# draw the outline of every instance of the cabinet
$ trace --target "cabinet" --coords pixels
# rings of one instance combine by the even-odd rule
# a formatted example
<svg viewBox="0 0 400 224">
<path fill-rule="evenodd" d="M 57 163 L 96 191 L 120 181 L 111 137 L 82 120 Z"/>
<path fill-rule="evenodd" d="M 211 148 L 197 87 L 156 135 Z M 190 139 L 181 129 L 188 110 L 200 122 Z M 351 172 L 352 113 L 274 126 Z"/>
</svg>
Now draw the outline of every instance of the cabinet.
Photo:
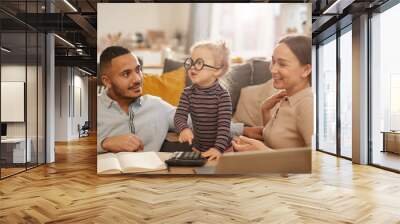
<svg viewBox="0 0 400 224">
<path fill-rule="evenodd" d="M 1 142 L 1 157 L 2 161 L 5 161 L 2 163 L 11 164 L 18 164 L 22 163 L 31 162 L 32 155 L 31 152 L 32 141 L 28 137 L 25 143 L 25 138 L 8 138 L 6 139 L 2 139 Z M 26 142 L 27 144 L 26 150 L 25 151 L 25 146 Z"/>
<path fill-rule="evenodd" d="M 388 131 L 386 132 L 382 132 L 383 134 L 383 152 L 390 152 L 400 154 L 400 131 Z"/>
</svg>

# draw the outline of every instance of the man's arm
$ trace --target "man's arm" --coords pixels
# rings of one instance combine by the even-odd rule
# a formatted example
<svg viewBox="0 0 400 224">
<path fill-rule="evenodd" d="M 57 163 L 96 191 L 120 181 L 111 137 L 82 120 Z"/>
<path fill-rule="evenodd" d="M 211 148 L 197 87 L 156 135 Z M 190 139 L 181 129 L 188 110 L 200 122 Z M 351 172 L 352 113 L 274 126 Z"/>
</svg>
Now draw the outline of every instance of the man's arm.
<svg viewBox="0 0 400 224">
<path fill-rule="evenodd" d="M 98 99 L 97 109 L 99 118 L 97 128 L 97 153 L 112 152 L 130 151 L 134 151 L 143 150 L 143 144 L 139 137 L 133 134 L 129 133 L 128 128 L 126 133 L 117 131 L 119 127 L 115 125 L 120 125 L 119 118 L 114 115 L 117 113 L 113 107 L 109 107 L 109 102 L 105 97 L 106 92 L 101 93 L 103 94 Z"/>
<path fill-rule="evenodd" d="M 124 152 L 142 151 L 144 148 L 143 142 L 136 135 L 129 133 L 129 134 L 107 137 L 100 141 L 100 146 L 104 151 L 117 153 L 115 152 L 121 152 L 126 151 Z"/>
<path fill-rule="evenodd" d="M 256 126 L 252 127 L 244 127 L 243 129 L 243 133 L 242 135 L 250 138 L 260 140 L 262 141 L 263 139 L 263 128 L 265 127 L 259 126 Z"/>
<path fill-rule="evenodd" d="M 105 138 L 103 138 L 99 137 L 99 132 L 97 135 L 97 153 L 103 153 L 107 151 L 105 150 L 104 150 L 102 146 L 102 142 L 103 142 Z"/>
<path fill-rule="evenodd" d="M 243 123 L 235 123 L 231 122 L 230 127 L 230 132 L 232 136 L 237 136 L 244 135 L 244 130 L 245 132 L 246 128 Z"/>
<path fill-rule="evenodd" d="M 98 123 L 97 132 L 97 153 L 111 152 L 132 151 L 136 151 L 143 150 L 143 144 L 139 137 L 133 134 L 128 133 L 123 135 L 109 136 L 112 135 L 113 126 L 100 120 Z M 103 115 L 98 117 L 104 117 Z"/>
<path fill-rule="evenodd" d="M 98 100 L 97 105 L 97 115 L 99 119 L 98 118 L 97 127 L 97 153 L 102 153 L 106 151 L 102 148 L 101 144 L 105 138 L 106 136 L 106 132 L 107 132 L 104 127 L 107 126 L 104 124 L 104 120 L 102 118 L 104 117 L 105 111 L 106 106 L 103 105 L 102 96 L 97 97 Z M 101 94 L 105 94 L 104 92 Z"/>
</svg>

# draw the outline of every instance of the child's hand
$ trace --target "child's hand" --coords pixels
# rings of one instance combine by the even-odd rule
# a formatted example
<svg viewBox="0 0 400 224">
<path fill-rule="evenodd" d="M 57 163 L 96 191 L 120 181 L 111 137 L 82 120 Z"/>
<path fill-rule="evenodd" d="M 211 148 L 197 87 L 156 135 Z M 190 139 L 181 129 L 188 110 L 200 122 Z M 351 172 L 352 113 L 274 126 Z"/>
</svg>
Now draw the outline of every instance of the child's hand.
<svg viewBox="0 0 400 224">
<path fill-rule="evenodd" d="M 192 141 L 194 137 L 193 138 L 193 134 L 190 128 L 188 128 L 184 129 L 184 130 L 180 132 L 179 137 L 179 141 L 180 143 L 187 142 L 191 145 L 192 145 Z"/>
<path fill-rule="evenodd" d="M 202 153 L 202 156 L 206 158 L 208 157 L 208 161 L 215 160 L 213 159 L 218 160 L 221 156 L 222 154 L 221 153 L 218 149 L 214 148 L 211 148 L 205 152 Z"/>
</svg>

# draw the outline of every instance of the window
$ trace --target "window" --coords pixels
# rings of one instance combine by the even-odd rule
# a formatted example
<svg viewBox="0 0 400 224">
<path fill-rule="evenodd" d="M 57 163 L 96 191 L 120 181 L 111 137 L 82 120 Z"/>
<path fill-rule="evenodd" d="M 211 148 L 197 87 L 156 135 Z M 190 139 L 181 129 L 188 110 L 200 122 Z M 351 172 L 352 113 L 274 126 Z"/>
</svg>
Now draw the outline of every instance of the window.
<svg viewBox="0 0 400 224">
<path fill-rule="evenodd" d="M 389 120 L 391 121 L 389 122 L 390 126 L 390 130 L 400 130 L 400 101 L 398 97 L 399 95 L 400 97 L 400 73 L 393 73 L 395 74 L 390 74 L 390 114 Z"/>
<path fill-rule="evenodd" d="M 344 31 L 345 33 L 340 36 L 340 123 L 340 144 L 341 142 L 340 150 L 341 156 L 352 158 L 352 38 L 351 25 L 348 30 Z"/>
<path fill-rule="evenodd" d="M 337 131 L 336 126 L 336 40 L 334 35 L 325 43 L 319 44 L 318 53 L 318 100 L 317 104 L 318 110 L 318 149 L 324 151 L 332 153 L 336 153 L 336 136 Z"/>
<path fill-rule="evenodd" d="M 225 40 L 231 48 L 232 56 L 239 56 L 246 59 L 253 57 L 270 57 L 277 41 L 283 36 L 288 33 L 309 34 L 310 27 L 306 26 L 311 23 L 309 15 L 310 11 L 310 5 L 304 4 L 220 4 L 212 4 L 210 28 L 210 39 L 215 40 Z"/>
<path fill-rule="evenodd" d="M 398 42 L 400 38 L 400 33 L 393 27 L 398 27 L 398 21 L 400 21 L 400 5 L 397 5 L 381 13 L 374 15 L 371 19 L 372 42 L 371 55 L 371 99 L 370 97 L 371 110 L 370 119 L 372 123 L 370 133 L 371 133 L 372 147 L 371 161 L 373 164 L 397 170 L 400 170 L 400 155 L 386 150 L 384 143 L 385 141 L 383 132 L 389 132 L 393 130 L 400 130 L 400 70 L 398 56 L 398 52 L 400 52 L 400 46 Z M 400 134 L 395 137 L 391 137 L 394 143 L 396 148 L 400 148 Z"/>
</svg>

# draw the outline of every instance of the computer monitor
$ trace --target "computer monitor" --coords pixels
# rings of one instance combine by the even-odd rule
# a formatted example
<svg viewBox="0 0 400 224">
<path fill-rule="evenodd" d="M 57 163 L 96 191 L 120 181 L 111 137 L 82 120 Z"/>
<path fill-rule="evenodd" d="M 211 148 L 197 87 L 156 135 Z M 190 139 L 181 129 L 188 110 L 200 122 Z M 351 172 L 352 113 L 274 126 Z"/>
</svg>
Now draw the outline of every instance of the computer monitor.
<svg viewBox="0 0 400 224">
<path fill-rule="evenodd" d="M 5 123 L 1 123 L 1 135 L 2 137 L 6 137 L 7 135 L 7 124 Z"/>
</svg>

